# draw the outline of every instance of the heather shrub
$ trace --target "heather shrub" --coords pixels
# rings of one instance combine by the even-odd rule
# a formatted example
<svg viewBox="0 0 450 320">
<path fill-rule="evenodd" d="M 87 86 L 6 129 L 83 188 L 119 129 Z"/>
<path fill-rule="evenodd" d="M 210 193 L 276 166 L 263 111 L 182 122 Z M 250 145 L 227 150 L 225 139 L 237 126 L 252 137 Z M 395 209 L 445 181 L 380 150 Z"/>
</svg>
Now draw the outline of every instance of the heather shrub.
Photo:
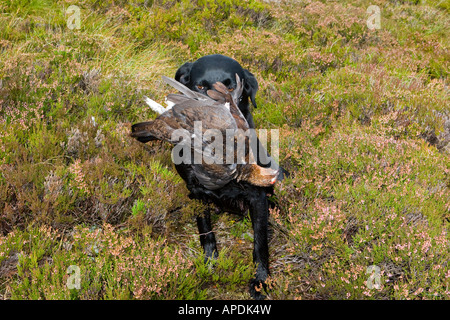
<svg viewBox="0 0 450 320">
<path fill-rule="evenodd" d="M 312 297 L 346 299 L 380 298 L 393 297 L 401 299 L 409 298 L 448 299 L 448 251 L 449 239 L 446 230 L 442 228 L 442 222 L 448 219 L 449 191 L 446 186 L 448 166 L 444 156 L 420 141 L 397 139 L 383 135 L 381 130 L 348 127 L 342 128 L 320 143 L 317 151 L 311 152 L 308 145 L 299 146 L 302 157 L 295 162 L 302 166 L 290 183 L 279 185 L 278 199 L 284 211 L 272 211 L 273 218 L 289 232 L 287 252 L 292 252 L 285 261 L 290 262 L 288 270 L 280 273 L 297 274 L 299 287 L 309 286 Z M 371 266 L 380 267 L 380 288 L 370 288 L 366 285 L 371 273 L 366 270 Z M 292 297 L 298 289 L 290 291 L 288 283 L 282 297 Z M 428 154 L 427 160 L 414 154 Z M 274 281 L 278 281 L 283 285 L 283 278 L 274 277 Z"/>
<path fill-rule="evenodd" d="M 14 285 L 6 288 L 9 296 L 4 298 L 22 299 L 191 299 L 204 297 L 203 290 L 198 290 L 199 282 L 197 277 L 192 277 L 193 263 L 177 249 L 165 243 L 164 239 L 153 239 L 147 235 L 135 238 L 131 235 L 119 232 L 110 225 L 99 227 L 77 227 L 69 234 L 62 234 L 53 228 L 39 227 L 30 227 L 25 231 L 15 231 L 0 239 L 0 262 L 2 266 L 0 277 L 13 280 Z M 70 265 L 79 268 L 79 288 L 73 287 L 76 282 L 70 278 L 75 276 L 71 270 Z M 8 273 L 17 268 L 16 274 L 12 275 Z M 24 242 L 23 238 L 30 239 Z"/>
</svg>

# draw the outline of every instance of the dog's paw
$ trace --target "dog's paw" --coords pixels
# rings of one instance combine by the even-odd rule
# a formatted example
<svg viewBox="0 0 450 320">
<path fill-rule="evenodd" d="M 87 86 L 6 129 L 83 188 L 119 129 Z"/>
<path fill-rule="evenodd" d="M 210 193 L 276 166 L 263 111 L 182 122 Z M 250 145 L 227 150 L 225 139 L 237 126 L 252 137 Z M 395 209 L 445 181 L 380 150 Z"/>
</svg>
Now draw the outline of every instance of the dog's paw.
<svg viewBox="0 0 450 320">
<path fill-rule="evenodd" d="M 265 282 L 256 279 L 252 279 L 250 282 L 250 287 L 249 289 L 251 297 L 256 300 L 264 300 L 266 297 L 267 296 L 263 294 L 263 291 L 267 293 L 267 286 Z"/>
</svg>

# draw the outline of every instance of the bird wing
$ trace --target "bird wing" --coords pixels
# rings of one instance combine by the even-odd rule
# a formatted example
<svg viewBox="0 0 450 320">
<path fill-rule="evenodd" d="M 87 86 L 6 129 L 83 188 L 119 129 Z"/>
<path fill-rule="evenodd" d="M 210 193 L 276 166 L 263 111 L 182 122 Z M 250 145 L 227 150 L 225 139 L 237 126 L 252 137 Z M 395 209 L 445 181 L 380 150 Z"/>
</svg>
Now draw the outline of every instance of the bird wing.
<svg viewBox="0 0 450 320">
<path fill-rule="evenodd" d="M 208 101 L 212 102 L 215 100 L 213 100 L 207 96 L 198 92 L 193 91 L 181 83 L 177 81 L 174 79 L 164 76 L 162 76 L 162 79 L 168 84 L 179 91 L 187 97 L 193 99 L 203 101 Z"/>
<path fill-rule="evenodd" d="M 206 188 L 210 190 L 214 190 L 218 189 L 222 187 L 231 181 L 236 178 L 237 172 L 236 168 L 237 168 L 236 164 L 232 165 L 218 165 L 214 164 L 210 165 L 206 164 L 202 164 L 200 165 L 192 165 L 193 171 L 200 184 L 201 184 Z"/>
<path fill-rule="evenodd" d="M 185 125 L 181 122 L 177 121 L 173 114 L 172 110 L 168 110 L 162 114 L 152 121 L 137 123 L 132 125 L 132 129 L 131 136 L 135 138 L 139 141 L 144 143 L 153 140 L 161 140 L 166 141 L 172 143 L 177 143 L 174 141 L 172 141 L 172 135 L 175 130 L 180 129 L 184 129 L 188 130 Z"/>
<path fill-rule="evenodd" d="M 201 121 L 203 132 L 209 129 L 217 129 L 223 131 L 227 129 L 232 129 L 237 128 L 235 122 L 228 109 L 223 104 L 215 103 L 217 102 L 212 103 L 204 101 L 189 100 L 182 103 L 176 104 L 172 109 L 173 114 L 176 119 L 193 127 L 195 121 Z"/>
<path fill-rule="evenodd" d="M 192 98 L 190 98 L 184 95 L 180 94 L 172 93 L 173 94 L 168 94 L 166 97 L 166 102 L 172 103 L 173 105 L 171 106 L 181 103 L 192 100 Z"/>
</svg>

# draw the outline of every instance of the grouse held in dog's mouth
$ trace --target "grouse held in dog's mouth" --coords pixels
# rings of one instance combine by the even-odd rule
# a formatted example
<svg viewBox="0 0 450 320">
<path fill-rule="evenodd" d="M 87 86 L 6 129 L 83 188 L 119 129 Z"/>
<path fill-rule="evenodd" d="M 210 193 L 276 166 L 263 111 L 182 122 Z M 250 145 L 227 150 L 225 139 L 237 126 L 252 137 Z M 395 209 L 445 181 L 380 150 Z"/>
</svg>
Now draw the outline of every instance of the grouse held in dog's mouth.
<svg viewBox="0 0 450 320">
<path fill-rule="evenodd" d="M 155 120 L 133 124 L 131 136 L 142 142 L 153 140 L 159 140 L 166 141 L 174 145 L 183 147 L 183 158 L 188 160 L 199 183 L 209 190 L 217 190 L 233 180 L 244 181 L 256 186 L 265 187 L 273 185 L 277 180 L 279 172 L 278 166 L 264 167 L 257 165 L 251 146 L 252 137 L 249 130 L 249 124 L 238 107 L 238 101 L 243 89 L 243 82 L 236 73 L 237 88 L 231 92 L 222 83 L 218 82 L 213 85 L 214 90 L 208 90 L 206 95 L 191 90 L 175 80 L 167 77 L 163 77 L 164 81 L 179 91 L 182 94 L 169 94 L 166 98 L 167 108 L 145 96 L 145 101 L 154 111 L 160 114 Z M 194 161 L 200 158 L 200 162 Z"/>
</svg>

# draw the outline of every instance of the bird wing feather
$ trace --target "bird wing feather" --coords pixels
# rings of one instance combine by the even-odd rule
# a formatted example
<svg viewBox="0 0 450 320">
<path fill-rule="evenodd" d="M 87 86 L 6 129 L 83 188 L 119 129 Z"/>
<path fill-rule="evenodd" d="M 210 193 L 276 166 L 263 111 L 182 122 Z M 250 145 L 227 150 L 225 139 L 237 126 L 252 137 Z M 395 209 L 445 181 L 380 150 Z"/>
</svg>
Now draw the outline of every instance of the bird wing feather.
<svg viewBox="0 0 450 320">
<path fill-rule="evenodd" d="M 181 83 L 177 81 L 174 79 L 164 76 L 162 76 L 162 79 L 168 84 L 182 93 L 189 98 L 191 98 L 196 100 L 200 100 L 209 101 L 211 102 L 215 100 L 213 100 L 207 96 L 198 92 L 193 91 Z"/>
</svg>

